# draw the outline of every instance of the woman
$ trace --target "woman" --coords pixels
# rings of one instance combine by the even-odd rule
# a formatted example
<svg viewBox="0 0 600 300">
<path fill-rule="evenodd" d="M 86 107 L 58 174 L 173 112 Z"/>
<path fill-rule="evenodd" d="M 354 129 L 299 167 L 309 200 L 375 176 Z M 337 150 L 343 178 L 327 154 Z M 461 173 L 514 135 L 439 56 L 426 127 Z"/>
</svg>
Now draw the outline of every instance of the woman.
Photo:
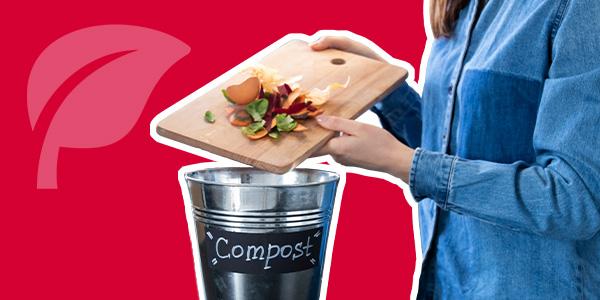
<svg viewBox="0 0 600 300">
<path fill-rule="evenodd" d="M 390 173 L 409 183 L 412 194 L 419 205 L 419 217 L 424 261 L 418 291 L 419 298 L 480 299 L 535 299 L 600 298 L 600 195 L 600 2 L 596 0 L 478 0 L 431 0 L 430 15 L 435 40 L 430 53 L 422 98 L 405 83 L 373 108 L 386 130 L 348 120 L 325 116 L 318 120 L 323 127 L 344 133 L 324 146 L 319 154 L 329 154 L 342 163 Z M 376 59 L 382 59 L 365 46 L 348 39 L 329 37 L 315 42 L 312 49 L 338 48 Z"/>
</svg>

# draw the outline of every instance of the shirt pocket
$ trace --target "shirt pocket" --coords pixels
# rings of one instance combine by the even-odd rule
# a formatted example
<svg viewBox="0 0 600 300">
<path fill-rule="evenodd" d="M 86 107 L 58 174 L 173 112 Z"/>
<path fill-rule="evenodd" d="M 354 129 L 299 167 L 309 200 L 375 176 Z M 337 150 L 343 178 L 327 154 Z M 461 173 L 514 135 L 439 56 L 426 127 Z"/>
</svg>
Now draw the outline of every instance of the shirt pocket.
<svg viewBox="0 0 600 300">
<path fill-rule="evenodd" d="M 466 70 L 463 76 L 458 95 L 458 114 L 456 135 L 457 143 L 456 152 L 458 156 L 468 159 L 484 160 L 502 163 L 511 163 L 517 161 L 533 162 L 535 158 L 535 152 L 532 142 L 538 108 L 543 86 L 542 82 L 529 78 L 506 73 L 484 70 Z"/>
</svg>

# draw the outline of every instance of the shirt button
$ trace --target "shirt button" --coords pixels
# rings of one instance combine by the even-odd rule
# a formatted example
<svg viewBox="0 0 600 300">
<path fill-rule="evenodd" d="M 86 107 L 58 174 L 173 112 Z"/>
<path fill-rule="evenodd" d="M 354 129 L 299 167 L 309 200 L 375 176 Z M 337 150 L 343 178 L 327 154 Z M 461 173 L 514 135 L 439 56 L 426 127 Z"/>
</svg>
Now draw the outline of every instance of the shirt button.
<svg viewBox="0 0 600 300">
<path fill-rule="evenodd" d="M 448 90 L 447 90 L 449 95 L 451 95 L 453 91 L 453 87 L 451 84 L 449 87 L 448 85 Z"/>
</svg>

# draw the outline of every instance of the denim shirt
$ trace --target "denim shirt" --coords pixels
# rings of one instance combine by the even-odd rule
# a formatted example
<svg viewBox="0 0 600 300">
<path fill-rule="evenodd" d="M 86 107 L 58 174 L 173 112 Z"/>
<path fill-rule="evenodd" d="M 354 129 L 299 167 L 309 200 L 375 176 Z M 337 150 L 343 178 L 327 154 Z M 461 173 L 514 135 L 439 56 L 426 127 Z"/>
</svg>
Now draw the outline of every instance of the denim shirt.
<svg viewBox="0 0 600 300">
<path fill-rule="evenodd" d="M 429 56 L 422 98 L 405 83 L 373 108 L 379 116 L 384 127 L 409 146 L 417 147 L 410 172 L 410 189 L 419 207 L 419 223 L 424 260 L 417 298 L 477 299 L 600 299 L 600 135 L 600 0 L 490 0 L 481 8 L 478 1 L 472 0 L 461 12 L 452 37 L 435 39 Z"/>
</svg>

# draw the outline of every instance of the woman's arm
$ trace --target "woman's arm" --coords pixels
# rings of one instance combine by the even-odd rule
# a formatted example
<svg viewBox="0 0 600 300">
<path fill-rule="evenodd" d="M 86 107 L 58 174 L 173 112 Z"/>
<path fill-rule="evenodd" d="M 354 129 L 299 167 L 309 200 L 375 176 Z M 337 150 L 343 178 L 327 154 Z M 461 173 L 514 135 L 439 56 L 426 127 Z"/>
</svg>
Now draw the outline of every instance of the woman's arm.
<svg viewBox="0 0 600 300">
<path fill-rule="evenodd" d="M 395 144 L 392 148 L 413 157 L 409 175 L 410 188 L 415 199 L 432 198 L 442 208 L 477 218 L 496 225 L 559 239 L 580 240 L 593 238 L 600 230 L 600 54 L 600 23 L 581 21 L 595 19 L 600 13 L 600 5 L 597 1 L 572 1 L 554 37 L 551 68 L 542 93 L 533 139 L 536 156 L 535 164 L 516 162 L 512 164 L 503 164 L 486 161 L 470 160 L 419 149 L 413 153 Z M 374 142 L 365 141 L 353 144 L 344 143 L 345 149 L 339 149 L 340 142 L 329 143 L 328 150 L 336 153 L 347 152 L 345 160 L 360 161 L 366 149 L 358 147 L 352 148 L 347 145 L 358 145 L 365 147 Z M 401 159 L 386 162 L 396 165 L 397 174 L 405 174 L 406 163 Z"/>
<path fill-rule="evenodd" d="M 421 96 L 405 82 L 382 100 L 374 105 L 371 110 L 377 114 L 380 120 L 382 127 L 394 135 L 398 140 L 407 145 L 414 148 L 421 145 L 422 126 L 421 109 Z"/>
</svg>

